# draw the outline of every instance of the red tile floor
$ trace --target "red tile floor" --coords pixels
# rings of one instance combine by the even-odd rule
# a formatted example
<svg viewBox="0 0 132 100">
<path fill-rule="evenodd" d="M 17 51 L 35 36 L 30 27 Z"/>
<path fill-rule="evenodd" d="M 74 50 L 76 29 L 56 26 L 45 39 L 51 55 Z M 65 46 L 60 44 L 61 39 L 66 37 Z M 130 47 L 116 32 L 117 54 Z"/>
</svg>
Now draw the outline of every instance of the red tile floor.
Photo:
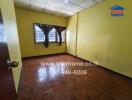
<svg viewBox="0 0 132 100">
<path fill-rule="evenodd" d="M 78 58 L 65 54 L 58 54 L 60 55 L 44 56 L 25 59 L 23 61 L 23 65 L 18 94 L 18 100 L 132 100 L 132 79 L 127 78 L 123 76 L 110 71 L 96 65 L 92 66 L 91 65 L 87 66 L 78 65 L 78 63 L 86 63 L 86 61 L 84 61 Z M 72 63 L 76 63 L 76 65 L 67 65 L 71 62 Z M 77 72 L 78 70 L 83 71 L 81 72 Z M 68 62 L 66 66 L 65 62 Z M 70 72 L 68 74 L 68 71 L 72 71 Z"/>
</svg>

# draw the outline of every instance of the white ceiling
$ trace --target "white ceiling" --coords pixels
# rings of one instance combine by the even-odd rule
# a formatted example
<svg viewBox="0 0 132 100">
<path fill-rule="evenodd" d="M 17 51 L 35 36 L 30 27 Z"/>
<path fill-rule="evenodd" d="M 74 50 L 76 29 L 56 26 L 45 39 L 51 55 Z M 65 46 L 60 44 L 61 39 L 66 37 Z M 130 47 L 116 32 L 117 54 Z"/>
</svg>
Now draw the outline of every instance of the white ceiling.
<svg viewBox="0 0 132 100">
<path fill-rule="evenodd" d="M 42 12 L 46 12 L 54 14 L 59 16 L 68 17 L 74 15 L 74 14 L 87 8 L 97 4 L 105 0 L 67 0 L 70 2 L 66 3 L 65 4 L 65 0 L 13 0 L 15 1 L 15 5 L 16 7 L 20 7 L 23 8 L 37 11 Z"/>
</svg>

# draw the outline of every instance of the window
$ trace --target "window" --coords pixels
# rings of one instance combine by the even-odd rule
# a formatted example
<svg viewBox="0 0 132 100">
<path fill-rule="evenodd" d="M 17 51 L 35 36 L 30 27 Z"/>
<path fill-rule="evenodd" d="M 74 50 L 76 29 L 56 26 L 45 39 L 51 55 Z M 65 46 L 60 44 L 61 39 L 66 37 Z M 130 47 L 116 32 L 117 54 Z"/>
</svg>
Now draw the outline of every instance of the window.
<svg viewBox="0 0 132 100">
<path fill-rule="evenodd" d="M 64 31 L 66 30 L 62 31 L 61 36 L 62 34 L 62 42 L 65 42 L 66 37 L 65 39 L 66 34 L 65 36 L 66 31 Z"/>
<path fill-rule="evenodd" d="M 62 31 L 61 35 L 62 39 L 62 42 L 65 42 L 65 34 L 66 32 L 64 31 L 66 30 Z M 57 40 L 59 43 L 59 35 L 57 35 Z"/>
<path fill-rule="evenodd" d="M 35 41 L 37 43 L 43 43 L 45 40 L 45 35 L 41 29 L 40 27 L 35 24 L 34 23 L 34 27 Z M 49 42 L 59 42 L 59 35 L 57 33 L 55 28 L 54 28 L 49 32 L 48 36 L 49 38 Z M 61 35 L 62 37 L 62 42 L 65 42 L 65 31 L 66 30 L 62 31 Z"/>
<path fill-rule="evenodd" d="M 48 37 L 49 35 L 49 42 L 56 42 L 57 32 L 56 34 L 56 29 L 54 27 L 49 33 Z"/>
<path fill-rule="evenodd" d="M 35 35 L 35 41 L 36 43 L 40 43 L 45 41 L 45 36 L 42 30 L 36 25 L 34 25 Z"/>
</svg>

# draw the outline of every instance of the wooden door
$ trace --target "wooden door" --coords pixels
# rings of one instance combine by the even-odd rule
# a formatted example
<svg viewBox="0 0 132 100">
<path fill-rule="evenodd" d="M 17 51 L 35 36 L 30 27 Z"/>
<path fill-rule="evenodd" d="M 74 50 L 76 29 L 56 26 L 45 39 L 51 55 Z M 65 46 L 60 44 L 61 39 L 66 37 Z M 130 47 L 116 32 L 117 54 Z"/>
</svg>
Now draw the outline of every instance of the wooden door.
<svg viewBox="0 0 132 100">
<path fill-rule="evenodd" d="M 9 56 L 7 44 L 6 39 L 3 33 L 3 21 L 1 13 L 1 10 L 0 12 L 0 100 L 16 100 L 16 98 L 17 98 L 15 89 L 13 76 L 11 67 L 10 70 L 8 66 L 7 64 L 7 60 L 9 60 Z"/>
</svg>

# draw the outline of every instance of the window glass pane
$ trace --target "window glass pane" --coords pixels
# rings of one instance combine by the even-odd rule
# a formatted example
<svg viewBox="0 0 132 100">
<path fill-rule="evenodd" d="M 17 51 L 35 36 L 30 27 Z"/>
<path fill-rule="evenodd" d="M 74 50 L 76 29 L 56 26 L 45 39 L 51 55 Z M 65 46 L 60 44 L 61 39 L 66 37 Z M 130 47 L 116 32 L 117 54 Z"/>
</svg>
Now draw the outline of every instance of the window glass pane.
<svg viewBox="0 0 132 100">
<path fill-rule="evenodd" d="M 55 42 L 56 40 L 56 31 L 54 27 L 49 33 L 49 42 Z"/>
<path fill-rule="evenodd" d="M 36 25 L 34 26 L 35 30 L 35 38 L 36 42 L 44 42 L 45 40 L 45 36 L 42 30 Z"/>
</svg>

